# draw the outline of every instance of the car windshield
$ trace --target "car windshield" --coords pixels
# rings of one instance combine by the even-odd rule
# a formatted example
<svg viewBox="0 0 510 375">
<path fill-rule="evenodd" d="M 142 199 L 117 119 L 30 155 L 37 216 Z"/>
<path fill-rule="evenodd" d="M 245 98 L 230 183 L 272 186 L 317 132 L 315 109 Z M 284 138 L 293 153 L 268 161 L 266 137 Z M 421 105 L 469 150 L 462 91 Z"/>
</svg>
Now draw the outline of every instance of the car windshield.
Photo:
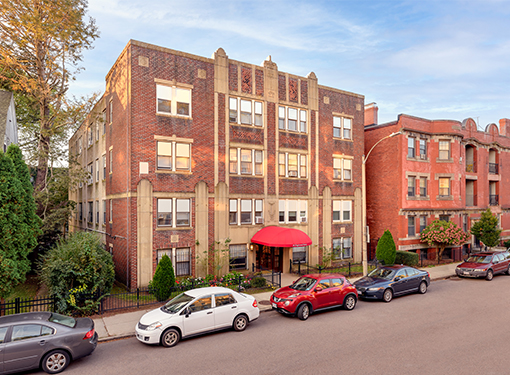
<svg viewBox="0 0 510 375">
<path fill-rule="evenodd" d="M 317 280 L 309 277 L 303 277 L 294 282 L 292 285 L 288 286 L 292 289 L 306 291 L 304 290 L 309 290 L 313 287 Z"/>
<path fill-rule="evenodd" d="M 484 263 L 486 264 L 491 262 L 492 257 L 491 255 L 487 256 L 474 255 L 474 256 L 469 257 L 466 262 L 475 263 Z"/>
<path fill-rule="evenodd" d="M 395 273 L 395 271 L 390 269 L 382 268 L 377 268 L 368 274 L 369 277 L 378 278 L 380 278 L 390 280 L 392 279 Z"/>
<path fill-rule="evenodd" d="M 162 307 L 162 310 L 171 313 L 176 313 L 180 311 L 185 305 L 194 299 L 193 297 L 189 296 L 184 293 L 182 293 L 176 297 L 171 300 Z"/>
<path fill-rule="evenodd" d="M 57 323 L 71 328 L 74 328 L 76 324 L 76 320 L 74 318 L 56 313 L 51 313 L 51 315 L 49 319 L 47 319 L 51 322 Z"/>
</svg>

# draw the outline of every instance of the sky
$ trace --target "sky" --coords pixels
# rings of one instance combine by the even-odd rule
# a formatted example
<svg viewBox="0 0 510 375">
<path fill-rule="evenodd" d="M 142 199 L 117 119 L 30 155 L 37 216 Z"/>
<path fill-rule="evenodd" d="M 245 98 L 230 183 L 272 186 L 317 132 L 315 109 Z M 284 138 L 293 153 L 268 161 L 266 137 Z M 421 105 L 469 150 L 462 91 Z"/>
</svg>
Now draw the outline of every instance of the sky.
<svg viewBox="0 0 510 375">
<path fill-rule="evenodd" d="M 94 49 L 85 51 L 81 65 L 84 69 L 70 86 L 70 94 L 80 96 L 104 91 L 106 75 L 130 39 L 136 40 L 209 58 L 221 46 L 231 59 L 259 65 L 270 55 L 281 71 L 305 77 L 312 71 L 316 74 L 319 84 L 364 95 L 366 104 L 375 102 L 379 109 L 379 123 L 395 121 L 400 113 L 430 119 L 449 119 L 461 121 L 472 117 L 482 130 L 489 124 L 510 116 L 510 0 L 422 0 L 398 1 L 332 0 L 326 1 L 266 0 L 89 0 L 88 16 L 95 18 L 101 36 L 94 41 Z"/>
</svg>

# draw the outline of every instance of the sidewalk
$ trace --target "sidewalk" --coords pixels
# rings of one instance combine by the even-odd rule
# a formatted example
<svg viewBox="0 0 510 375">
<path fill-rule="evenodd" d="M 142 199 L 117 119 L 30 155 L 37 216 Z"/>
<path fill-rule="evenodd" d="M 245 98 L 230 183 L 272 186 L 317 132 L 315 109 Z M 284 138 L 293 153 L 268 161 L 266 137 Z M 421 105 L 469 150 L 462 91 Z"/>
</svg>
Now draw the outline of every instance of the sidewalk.
<svg viewBox="0 0 510 375">
<path fill-rule="evenodd" d="M 99 341 L 106 341 L 121 338 L 134 336 L 134 329 L 140 318 L 147 312 L 157 308 L 157 305 L 149 306 L 145 309 L 132 312 L 102 317 L 94 319 L 95 327 L 99 337 Z M 422 269 L 428 271 L 432 281 L 444 279 L 455 275 L 455 269 L 458 263 L 451 263 L 446 265 L 431 267 Z M 253 295 L 258 303 L 261 312 L 267 311 L 271 311 L 270 298 L 272 292 L 266 292 Z M 299 276 L 291 274 L 282 274 L 282 286 L 290 285 Z M 353 282 L 360 278 L 351 278 L 350 281 Z"/>
</svg>

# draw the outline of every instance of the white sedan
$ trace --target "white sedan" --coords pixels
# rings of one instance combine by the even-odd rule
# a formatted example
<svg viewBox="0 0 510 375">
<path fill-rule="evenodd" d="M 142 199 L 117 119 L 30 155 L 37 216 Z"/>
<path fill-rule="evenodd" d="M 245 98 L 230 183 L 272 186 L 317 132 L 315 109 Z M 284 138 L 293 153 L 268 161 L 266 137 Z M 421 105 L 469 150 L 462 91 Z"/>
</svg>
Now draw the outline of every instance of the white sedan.
<svg viewBox="0 0 510 375">
<path fill-rule="evenodd" d="M 152 344 L 160 344 L 166 347 L 173 347 L 183 338 L 232 327 L 235 331 L 243 331 L 248 323 L 258 318 L 260 313 L 256 300 L 253 296 L 239 293 L 225 287 L 209 287 L 190 290 L 183 293 L 174 298 L 158 309 L 153 310 L 143 315 L 135 328 L 137 339 L 143 343 Z"/>
</svg>

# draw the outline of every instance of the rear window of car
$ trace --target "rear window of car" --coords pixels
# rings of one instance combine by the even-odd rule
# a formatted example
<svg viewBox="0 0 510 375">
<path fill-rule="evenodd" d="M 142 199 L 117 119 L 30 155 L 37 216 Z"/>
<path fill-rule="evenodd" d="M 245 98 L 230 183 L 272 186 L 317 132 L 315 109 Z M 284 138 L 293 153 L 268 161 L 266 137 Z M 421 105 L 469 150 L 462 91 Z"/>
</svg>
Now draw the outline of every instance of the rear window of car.
<svg viewBox="0 0 510 375">
<path fill-rule="evenodd" d="M 55 313 L 52 313 L 49 319 L 47 319 L 51 322 L 57 323 L 71 328 L 74 328 L 76 324 L 76 320 L 74 318 L 67 316 Z"/>
<path fill-rule="evenodd" d="M 472 256 L 468 258 L 466 262 L 475 263 L 482 263 L 486 264 L 490 263 L 492 259 L 492 255 L 487 255 L 489 256 Z"/>
</svg>

